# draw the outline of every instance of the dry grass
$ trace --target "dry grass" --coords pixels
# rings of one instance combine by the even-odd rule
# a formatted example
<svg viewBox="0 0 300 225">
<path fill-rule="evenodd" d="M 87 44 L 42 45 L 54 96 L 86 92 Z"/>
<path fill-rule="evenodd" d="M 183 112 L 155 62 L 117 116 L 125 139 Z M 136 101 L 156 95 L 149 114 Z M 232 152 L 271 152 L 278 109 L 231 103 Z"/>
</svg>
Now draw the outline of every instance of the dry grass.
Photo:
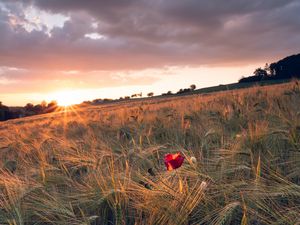
<svg viewBox="0 0 300 225">
<path fill-rule="evenodd" d="M 149 100 L 78 109 L 4 122 L 0 124 L 0 224 L 171 224 L 300 224 L 300 87 L 296 80 L 291 83 L 267 87 L 257 87 L 208 95 L 201 95 Z M 180 151 L 185 155 L 186 159 L 182 167 L 175 171 L 166 171 L 163 162 L 163 154 Z M 190 160 L 193 155 L 198 161 Z"/>
</svg>

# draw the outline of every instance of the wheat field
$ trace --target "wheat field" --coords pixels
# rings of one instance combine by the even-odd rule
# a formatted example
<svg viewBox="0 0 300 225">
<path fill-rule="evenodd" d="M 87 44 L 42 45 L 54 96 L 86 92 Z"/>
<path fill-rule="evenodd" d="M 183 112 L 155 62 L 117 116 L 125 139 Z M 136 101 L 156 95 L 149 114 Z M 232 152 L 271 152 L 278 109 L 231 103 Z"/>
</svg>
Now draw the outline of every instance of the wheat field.
<svg viewBox="0 0 300 225">
<path fill-rule="evenodd" d="M 144 100 L 78 108 L 73 107 L 59 112 L 13 120 L 0 123 L 0 224 L 133 224 L 159 224 L 163 225 L 198 224 L 300 224 L 300 85 L 296 80 L 289 83 L 264 87 L 259 87 L 208 94 L 166 98 L 151 98 Z M 183 165 L 176 170 L 166 171 L 163 159 L 165 154 L 180 152 L 186 157 Z"/>
</svg>

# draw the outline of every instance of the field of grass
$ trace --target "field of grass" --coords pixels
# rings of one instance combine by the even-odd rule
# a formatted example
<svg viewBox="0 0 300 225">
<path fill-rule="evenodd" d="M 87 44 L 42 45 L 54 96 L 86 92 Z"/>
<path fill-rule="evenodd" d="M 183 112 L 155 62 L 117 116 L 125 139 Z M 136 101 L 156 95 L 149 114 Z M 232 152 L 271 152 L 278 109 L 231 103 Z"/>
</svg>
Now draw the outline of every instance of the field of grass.
<svg viewBox="0 0 300 225">
<path fill-rule="evenodd" d="M 101 106 L 73 109 L 55 113 L 8 121 L 0 123 L 0 224 L 159 224 L 163 225 L 198 224 L 300 224 L 300 85 L 296 80 L 286 84 L 199 95 L 154 99 Z M 175 170 L 167 171 L 164 164 L 164 154 L 180 152 L 186 157 L 183 165 Z"/>
</svg>

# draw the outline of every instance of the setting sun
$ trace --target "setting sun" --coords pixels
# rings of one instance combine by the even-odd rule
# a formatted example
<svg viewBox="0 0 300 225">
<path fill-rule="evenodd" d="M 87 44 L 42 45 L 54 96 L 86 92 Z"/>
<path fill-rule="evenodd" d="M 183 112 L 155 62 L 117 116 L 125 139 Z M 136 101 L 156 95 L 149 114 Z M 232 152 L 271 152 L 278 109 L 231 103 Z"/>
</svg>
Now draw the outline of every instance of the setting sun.
<svg viewBox="0 0 300 225">
<path fill-rule="evenodd" d="M 64 90 L 66 91 L 60 91 L 50 94 L 49 95 L 48 99 L 49 101 L 53 100 L 57 101 L 58 105 L 61 106 L 68 106 L 81 103 L 85 96 L 79 95 L 81 94 L 76 91 L 68 90 Z"/>
</svg>

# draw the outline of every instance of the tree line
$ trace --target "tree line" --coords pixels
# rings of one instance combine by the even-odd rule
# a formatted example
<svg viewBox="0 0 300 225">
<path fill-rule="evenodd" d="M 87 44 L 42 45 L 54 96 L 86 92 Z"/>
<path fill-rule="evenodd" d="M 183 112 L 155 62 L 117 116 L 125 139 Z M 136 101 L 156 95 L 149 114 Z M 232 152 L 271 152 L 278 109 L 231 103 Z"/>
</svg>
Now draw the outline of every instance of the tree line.
<svg viewBox="0 0 300 225">
<path fill-rule="evenodd" d="M 133 94 L 129 96 L 120 97 L 119 99 L 110 99 L 106 98 L 102 99 L 101 98 L 92 100 L 93 101 L 85 101 L 81 104 L 85 105 L 89 105 L 90 104 L 95 105 L 103 103 L 105 103 L 113 101 L 120 101 L 143 97 L 143 93 L 141 92 L 139 93 Z M 189 93 L 195 90 L 197 85 L 193 84 L 188 88 L 180 89 L 177 92 L 173 93 L 171 92 L 173 91 L 169 91 L 165 93 L 161 93 L 160 95 L 162 96 L 173 95 L 177 95 L 182 94 Z M 148 97 L 154 97 L 154 92 L 150 92 L 145 95 Z"/>
<path fill-rule="evenodd" d="M 57 110 L 58 106 L 56 101 L 52 101 L 48 103 L 44 101 L 42 103 L 38 104 L 35 105 L 31 103 L 27 103 L 24 107 L 9 107 L 5 105 L 3 105 L 1 101 L 0 104 L 0 121 L 4 121 L 10 119 L 20 118 L 35 115 L 53 112 Z"/>
<path fill-rule="evenodd" d="M 279 80 L 283 79 L 300 78 L 300 54 L 296 54 L 298 55 L 292 55 L 278 61 L 270 64 L 266 64 L 264 68 L 258 68 L 253 72 L 253 76 L 245 77 L 241 78 L 238 83 L 253 82 L 257 82 L 267 80 Z"/>
</svg>

